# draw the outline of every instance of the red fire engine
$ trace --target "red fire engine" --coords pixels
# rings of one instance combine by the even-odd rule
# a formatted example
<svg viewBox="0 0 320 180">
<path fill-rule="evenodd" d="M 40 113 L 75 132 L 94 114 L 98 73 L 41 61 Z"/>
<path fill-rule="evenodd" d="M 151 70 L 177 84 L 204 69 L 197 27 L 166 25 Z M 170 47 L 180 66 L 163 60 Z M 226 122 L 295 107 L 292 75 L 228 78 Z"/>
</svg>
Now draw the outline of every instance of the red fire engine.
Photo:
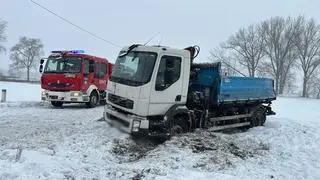
<svg viewBox="0 0 320 180">
<path fill-rule="evenodd" d="M 45 101 L 49 101 L 53 106 L 58 107 L 62 106 L 65 103 L 84 103 L 89 107 L 95 107 L 100 101 L 105 100 L 107 83 L 112 70 L 112 64 L 106 59 L 84 54 L 84 51 L 80 50 L 73 50 L 71 51 L 52 51 L 52 54 L 48 58 L 42 59 L 41 58 L 39 71 L 42 73 L 41 80 L 41 88 L 45 90 L 42 93 L 41 99 Z"/>
</svg>

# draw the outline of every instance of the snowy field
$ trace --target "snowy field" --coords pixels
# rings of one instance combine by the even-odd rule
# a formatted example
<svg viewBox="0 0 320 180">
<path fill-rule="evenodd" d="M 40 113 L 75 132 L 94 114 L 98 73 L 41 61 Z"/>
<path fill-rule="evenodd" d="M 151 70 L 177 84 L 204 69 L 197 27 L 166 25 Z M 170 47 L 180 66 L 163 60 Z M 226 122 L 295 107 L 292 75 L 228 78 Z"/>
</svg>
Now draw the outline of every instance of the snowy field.
<svg viewBox="0 0 320 180">
<path fill-rule="evenodd" d="M 7 91 L 7 100 L 8 102 L 27 101 L 40 101 L 41 99 L 41 88 L 39 84 L 22 83 L 18 83 L 10 82 L 0 81 L 0 92 L 2 89 L 6 89 Z"/>
<path fill-rule="evenodd" d="M 14 93 L 20 95 L 8 96 L 8 103 L 0 103 L 0 180 L 7 179 L 142 179 L 316 179 L 320 179 L 320 101 L 300 98 L 278 98 L 273 106 L 278 115 L 268 117 L 264 127 L 256 127 L 244 132 L 235 132 L 226 134 L 214 133 L 209 130 L 201 130 L 175 138 L 162 144 L 154 144 L 148 141 L 133 141 L 125 134 L 110 126 L 105 122 L 100 120 L 102 116 L 103 107 L 88 109 L 81 105 L 70 105 L 60 109 L 56 109 L 47 104 L 39 103 L 40 93 L 39 85 L 0 82 L 0 89 L 4 86 L 9 89 L 18 87 Z"/>
</svg>

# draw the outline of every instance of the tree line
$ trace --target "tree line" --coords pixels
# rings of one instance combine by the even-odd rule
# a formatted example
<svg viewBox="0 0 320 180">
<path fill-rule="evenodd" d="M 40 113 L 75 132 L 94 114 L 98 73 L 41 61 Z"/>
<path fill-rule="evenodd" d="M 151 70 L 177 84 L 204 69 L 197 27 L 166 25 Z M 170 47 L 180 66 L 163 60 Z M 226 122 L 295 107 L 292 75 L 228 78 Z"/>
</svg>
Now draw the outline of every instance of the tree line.
<svg viewBox="0 0 320 180">
<path fill-rule="evenodd" d="M 283 94 L 285 89 L 290 89 L 295 80 L 298 75 L 299 69 L 303 75 L 302 84 L 302 97 L 314 96 L 320 99 L 320 25 L 316 23 L 314 19 L 307 19 L 303 16 L 299 16 L 295 18 L 289 17 L 273 17 L 256 24 L 252 24 L 247 27 L 241 28 L 216 48 L 210 52 L 210 59 L 217 61 L 221 61 L 229 65 L 237 65 L 245 68 L 247 73 L 250 77 L 263 76 L 268 76 L 274 79 L 275 85 L 275 90 L 277 94 Z M 227 68 L 227 72 L 234 74 L 234 69 Z"/>
<path fill-rule="evenodd" d="M 30 71 L 35 68 L 36 68 L 41 57 L 44 54 L 43 49 L 43 45 L 40 39 L 34 38 L 28 38 L 24 36 L 23 36 L 18 39 L 20 40 L 14 45 L 14 46 L 10 48 L 10 57 L 11 63 L 9 68 L 9 72 L 24 70 L 26 70 L 27 76 L 27 81 L 30 81 Z M 7 51 L 6 47 L 4 45 L 7 39 L 5 32 L 7 28 L 7 24 L 9 24 L 5 21 L 0 19 L 0 53 L 3 53 Z"/>
</svg>

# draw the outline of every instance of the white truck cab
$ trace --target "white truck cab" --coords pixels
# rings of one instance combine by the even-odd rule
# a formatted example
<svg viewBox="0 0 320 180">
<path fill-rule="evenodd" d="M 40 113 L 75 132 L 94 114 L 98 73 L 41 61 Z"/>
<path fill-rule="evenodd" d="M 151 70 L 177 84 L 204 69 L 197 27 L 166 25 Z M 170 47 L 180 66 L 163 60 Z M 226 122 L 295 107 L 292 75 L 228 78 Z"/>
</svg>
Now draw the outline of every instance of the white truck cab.
<svg viewBox="0 0 320 180">
<path fill-rule="evenodd" d="M 107 102 L 105 106 L 104 113 L 105 120 L 111 124 L 128 133 L 148 132 L 149 136 L 153 127 L 160 126 L 166 119 L 168 114 L 172 108 L 184 110 L 187 99 L 191 58 L 191 54 L 189 50 L 183 49 L 175 49 L 159 46 L 132 45 L 132 46 L 123 48 L 119 54 L 114 67 L 107 86 Z"/>
</svg>

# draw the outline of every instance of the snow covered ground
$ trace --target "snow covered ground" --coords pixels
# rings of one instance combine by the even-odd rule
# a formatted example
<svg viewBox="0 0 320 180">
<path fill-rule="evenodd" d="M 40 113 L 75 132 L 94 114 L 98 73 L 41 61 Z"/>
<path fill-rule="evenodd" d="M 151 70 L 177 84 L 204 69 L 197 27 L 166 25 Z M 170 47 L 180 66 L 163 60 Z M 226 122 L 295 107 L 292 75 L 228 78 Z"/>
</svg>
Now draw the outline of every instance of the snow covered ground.
<svg viewBox="0 0 320 180">
<path fill-rule="evenodd" d="M 5 179 L 130 179 L 134 178 L 149 179 L 320 179 L 320 101 L 300 98 L 279 98 L 273 106 L 278 115 L 268 117 L 265 127 L 256 127 L 244 132 L 236 132 L 225 134 L 213 132 L 209 130 L 201 130 L 178 137 L 159 145 L 145 140 L 135 141 L 131 140 L 129 136 L 111 127 L 105 122 L 100 120 L 102 116 L 103 107 L 88 109 L 81 105 L 68 105 L 61 109 L 56 109 L 45 103 L 37 102 L 39 95 L 30 95 L 30 99 L 12 99 L 10 103 L 0 104 L 0 180 Z M 30 85 L 30 93 L 40 93 L 39 85 Z"/>
<path fill-rule="evenodd" d="M 2 89 L 6 89 L 7 91 L 7 100 L 8 102 L 27 101 L 39 101 L 41 98 L 41 88 L 39 84 L 22 83 L 10 82 L 0 81 L 0 92 Z"/>
</svg>

